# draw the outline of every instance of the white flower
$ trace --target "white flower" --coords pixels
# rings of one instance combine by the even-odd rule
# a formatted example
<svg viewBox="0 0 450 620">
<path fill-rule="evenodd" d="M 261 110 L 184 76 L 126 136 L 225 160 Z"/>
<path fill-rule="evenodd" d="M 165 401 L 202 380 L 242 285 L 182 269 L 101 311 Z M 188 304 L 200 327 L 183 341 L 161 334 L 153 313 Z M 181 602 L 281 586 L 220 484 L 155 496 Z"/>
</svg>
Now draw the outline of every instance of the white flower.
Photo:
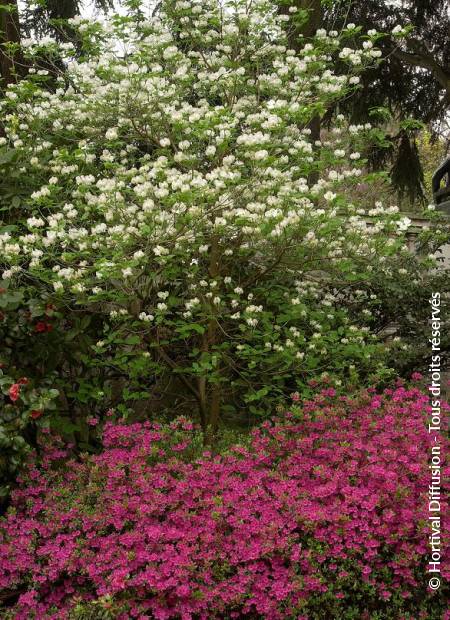
<svg viewBox="0 0 450 620">
<path fill-rule="evenodd" d="M 118 138 L 118 129 L 116 128 L 110 128 L 106 131 L 105 136 L 105 138 L 108 140 L 113 140 Z"/>
<path fill-rule="evenodd" d="M 159 245 L 154 248 L 153 249 L 154 254 L 157 256 L 167 255 L 169 252 L 167 249 L 162 246 L 159 246 Z"/>
<path fill-rule="evenodd" d="M 187 310 L 191 310 L 194 307 L 200 304 L 200 300 L 197 298 L 193 298 L 184 303 Z"/>
<path fill-rule="evenodd" d="M 37 228 L 39 227 L 43 227 L 45 224 L 44 219 L 32 217 L 27 219 L 27 224 L 28 226 Z"/>
<path fill-rule="evenodd" d="M 164 50 L 163 55 L 164 59 L 166 59 L 167 60 L 172 58 L 177 55 L 178 50 L 177 49 L 175 46 L 169 46 Z"/>
<path fill-rule="evenodd" d="M 267 150 L 258 150 L 260 151 L 256 151 L 253 156 L 254 160 L 259 161 L 267 158 L 269 154 Z"/>
<path fill-rule="evenodd" d="M 134 274 L 132 268 L 128 267 L 129 268 L 122 269 L 122 274 L 124 277 L 128 277 Z"/>
<path fill-rule="evenodd" d="M 405 216 L 405 217 L 398 221 L 397 224 L 399 231 L 404 231 L 408 229 L 412 222 L 409 218 Z"/>
<path fill-rule="evenodd" d="M 152 314 L 148 314 L 144 312 L 141 312 L 138 317 L 141 321 L 148 322 L 150 322 L 154 320 L 154 316 Z"/>
<path fill-rule="evenodd" d="M 182 151 L 187 150 L 191 145 L 191 143 L 189 141 L 185 140 L 180 142 L 179 141 L 178 148 Z"/>
</svg>

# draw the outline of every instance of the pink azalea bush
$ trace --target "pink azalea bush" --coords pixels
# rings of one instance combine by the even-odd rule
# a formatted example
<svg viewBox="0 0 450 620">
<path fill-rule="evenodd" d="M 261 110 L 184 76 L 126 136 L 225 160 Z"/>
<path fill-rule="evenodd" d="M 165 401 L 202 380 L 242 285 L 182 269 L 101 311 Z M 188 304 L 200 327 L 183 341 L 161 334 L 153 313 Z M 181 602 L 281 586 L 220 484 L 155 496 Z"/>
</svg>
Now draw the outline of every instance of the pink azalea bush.
<svg viewBox="0 0 450 620">
<path fill-rule="evenodd" d="M 429 439 L 426 423 L 428 397 L 419 390 L 398 386 L 378 394 L 369 390 L 353 398 L 337 396 L 330 387 L 310 401 L 296 404 L 291 412 L 258 428 L 245 445 L 236 445 L 220 456 L 195 454 L 197 432 L 189 421 L 182 419 L 168 427 L 150 423 L 105 424 L 102 454 L 62 462 L 65 451 L 57 446 L 48 452 L 39 468 L 31 466 L 21 490 L 15 492 L 12 508 L 0 524 L 0 596 L 5 604 L 3 617 L 19 619 L 38 618 L 199 619 L 355 619 L 448 618 L 445 611 L 449 587 L 443 584 L 437 593 L 427 591 L 426 565 L 428 550 L 427 504 Z"/>
</svg>

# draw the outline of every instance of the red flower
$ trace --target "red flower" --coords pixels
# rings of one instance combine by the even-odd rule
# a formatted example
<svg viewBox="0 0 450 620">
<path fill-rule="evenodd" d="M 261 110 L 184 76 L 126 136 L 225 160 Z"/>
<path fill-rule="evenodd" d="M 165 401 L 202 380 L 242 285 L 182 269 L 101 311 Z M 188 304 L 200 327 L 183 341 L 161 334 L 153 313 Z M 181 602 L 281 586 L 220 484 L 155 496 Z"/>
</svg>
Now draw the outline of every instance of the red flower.
<svg viewBox="0 0 450 620">
<path fill-rule="evenodd" d="M 20 385 L 27 385 L 29 382 L 28 378 L 24 377 L 22 377 L 18 379 L 17 383 Z"/>
<path fill-rule="evenodd" d="M 19 383 L 15 383 L 10 387 L 9 392 L 9 397 L 12 402 L 16 402 L 18 400 L 20 392 L 21 385 Z"/>
<path fill-rule="evenodd" d="M 30 417 L 33 419 L 37 419 L 43 415 L 43 411 L 39 410 L 32 410 L 30 413 Z"/>
<path fill-rule="evenodd" d="M 42 321 L 38 321 L 35 326 L 34 328 L 35 332 L 41 333 L 45 332 L 49 332 L 52 331 L 53 327 L 50 323 Z"/>
</svg>

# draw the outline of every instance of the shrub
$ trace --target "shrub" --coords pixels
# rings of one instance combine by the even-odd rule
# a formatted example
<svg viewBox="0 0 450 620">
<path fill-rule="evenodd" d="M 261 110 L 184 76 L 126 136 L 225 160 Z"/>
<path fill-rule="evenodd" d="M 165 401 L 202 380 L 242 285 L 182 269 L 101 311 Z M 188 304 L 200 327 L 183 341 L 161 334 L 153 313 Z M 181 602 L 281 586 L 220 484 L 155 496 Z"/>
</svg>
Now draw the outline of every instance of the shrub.
<svg viewBox="0 0 450 620">
<path fill-rule="evenodd" d="M 363 151 L 370 125 L 351 126 L 339 115 L 321 142 L 313 144 L 309 122 L 357 88 L 360 67 L 378 61 L 377 34 L 363 35 L 356 27 L 338 34 L 320 32 L 297 52 L 289 49 L 284 22 L 297 16 L 277 15 L 272 2 L 238 0 L 223 11 L 219 2 L 161 2 L 158 16 L 150 20 L 117 16 L 107 25 L 77 20 L 84 46 L 77 61 L 67 43 L 60 51 L 46 50 L 66 59 L 67 69 L 59 78 L 33 67 L 26 79 L 10 87 L 1 108 L 4 117 L 3 160 L 13 160 L 17 184 L 23 187 L 20 209 L 0 234 L 0 250 L 4 258 L 3 276 L 13 287 L 24 282 L 45 286 L 50 302 L 65 305 L 75 317 L 79 311 L 104 317 L 86 360 L 134 379 L 124 392 L 124 401 L 131 403 L 150 390 L 155 376 L 160 394 L 176 379 L 170 406 L 197 406 L 203 429 L 216 432 L 221 416 L 265 415 L 292 390 L 305 390 L 308 380 L 325 371 L 347 385 L 389 374 L 384 350 L 374 335 L 372 313 L 351 313 L 359 289 L 374 301 L 372 287 L 384 274 L 395 279 L 410 255 L 404 242 L 409 220 L 364 195 L 363 205 L 350 202 L 346 193 L 365 178 Z M 347 72 L 336 71 L 332 58 L 338 54 Z M 43 45 L 30 43 L 28 54 L 41 54 Z"/>
<path fill-rule="evenodd" d="M 55 467 L 54 461 L 64 455 L 62 448 L 53 446 L 41 471 L 32 466 L 22 489 L 14 492 L 13 506 L 1 524 L 1 551 L 0 586 L 11 598 L 13 606 L 4 618 L 179 618 L 354 619 L 442 618 L 449 586 L 436 593 L 426 592 L 429 524 L 427 510 L 429 436 L 426 427 L 429 397 L 418 390 L 399 386 L 379 394 L 370 389 L 353 398 L 336 396 L 331 387 L 297 406 L 282 419 L 267 422 L 253 432 L 248 446 L 236 445 L 220 456 L 196 455 L 199 445 L 193 425 L 183 418 L 165 428 L 149 422 L 126 425 L 108 422 L 104 429 L 104 452 Z"/>
<path fill-rule="evenodd" d="M 13 291 L 1 286 L 0 291 L 0 480 L 0 509 L 19 470 L 31 447 L 36 449 L 38 427 L 50 425 L 50 413 L 54 413 L 58 391 L 55 386 L 56 380 L 53 363 L 55 356 L 55 343 L 58 339 L 57 330 L 53 331 L 55 317 L 52 308 L 37 298 L 26 298 L 23 291 L 18 289 Z"/>
</svg>

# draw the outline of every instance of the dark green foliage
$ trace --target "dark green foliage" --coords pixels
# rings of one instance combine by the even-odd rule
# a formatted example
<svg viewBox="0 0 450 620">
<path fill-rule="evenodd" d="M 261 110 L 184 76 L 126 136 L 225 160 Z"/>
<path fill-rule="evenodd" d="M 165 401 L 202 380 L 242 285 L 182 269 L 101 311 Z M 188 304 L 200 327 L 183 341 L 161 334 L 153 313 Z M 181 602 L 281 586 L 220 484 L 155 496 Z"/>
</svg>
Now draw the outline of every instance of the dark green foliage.
<svg viewBox="0 0 450 620">
<path fill-rule="evenodd" d="M 39 37 L 46 35 L 51 35 L 60 40 L 74 34 L 62 21 L 72 18 L 80 14 L 83 9 L 83 4 L 78 0 L 42 0 L 38 3 L 34 3 L 29 7 L 27 2 L 21 14 L 22 27 L 24 32 L 28 36 L 33 35 Z M 95 0 L 93 4 L 98 11 L 106 11 L 113 8 L 113 0 Z"/>
<path fill-rule="evenodd" d="M 423 187 L 423 183 L 424 177 L 417 147 L 415 140 L 410 138 L 406 131 L 402 130 L 399 136 L 399 142 L 396 156 L 391 171 L 391 179 L 393 184 L 398 190 L 400 201 L 406 195 L 409 199 L 410 203 L 413 203 L 415 199 L 424 200 Z"/>
<path fill-rule="evenodd" d="M 379 106 L 385 106 L 402 117 L 413 117 L 426 123 L 439 121 L 444 118 L 450 95 L 450 51 L 449 22 L 446 0 L 418 0 L 402 2 L 400 6 L 377 0 L 357 1 L 351 2 L 333 2 L 326 12 L 325 19 L 327 27 L 337 29 L 346 23 L 353 22 L 365 30 L 373 29 L 389 33 L 397 25 L 412 26 L 413 30 L 405 42 L 401 42 L 394 37 L 390 36 L 380 40 L 379 45 L 384 54 L 384 62 L 364 74 L 361 91 L 346 104 L 357 122 L 366 119 L 368 109 Z"/>
<path fill-rule="evenodd" d="M 411 117 L 428 125 L 434 134 L 438 134 L 445 123 L 450 97 L 450 24 L 446 0 L 409 0 L 399 5 L 378 0 L 356 1 L 338 0 L 325 3 L 324 26 L 329 29 L 339 29 L 352 22 L 362 27 L 363 31 L 372 29 L 389 34 L 396 25 L 413 27 L 411 33 L 404 41 L 392 36 L 383 37 L 377 44 L 383 52 L 383 62 L 362 74 L 359 90 L 340 106 L 340 111 L 346 113 L 355 123 L 368 122 L 371 109 L 382 107 L 388 109 L 395 124 Z M 391 149 L 378 150 L 375 144 L 370 163 L 379 169 L 388 161 L 392 160 L 391 181 L 401 197 L 407 196 L 411 202 L 423 200 L 424 193 L 422 168 L 416 146 L 414 133 L 402 130 L 393 134 Z"/>
</svg>

